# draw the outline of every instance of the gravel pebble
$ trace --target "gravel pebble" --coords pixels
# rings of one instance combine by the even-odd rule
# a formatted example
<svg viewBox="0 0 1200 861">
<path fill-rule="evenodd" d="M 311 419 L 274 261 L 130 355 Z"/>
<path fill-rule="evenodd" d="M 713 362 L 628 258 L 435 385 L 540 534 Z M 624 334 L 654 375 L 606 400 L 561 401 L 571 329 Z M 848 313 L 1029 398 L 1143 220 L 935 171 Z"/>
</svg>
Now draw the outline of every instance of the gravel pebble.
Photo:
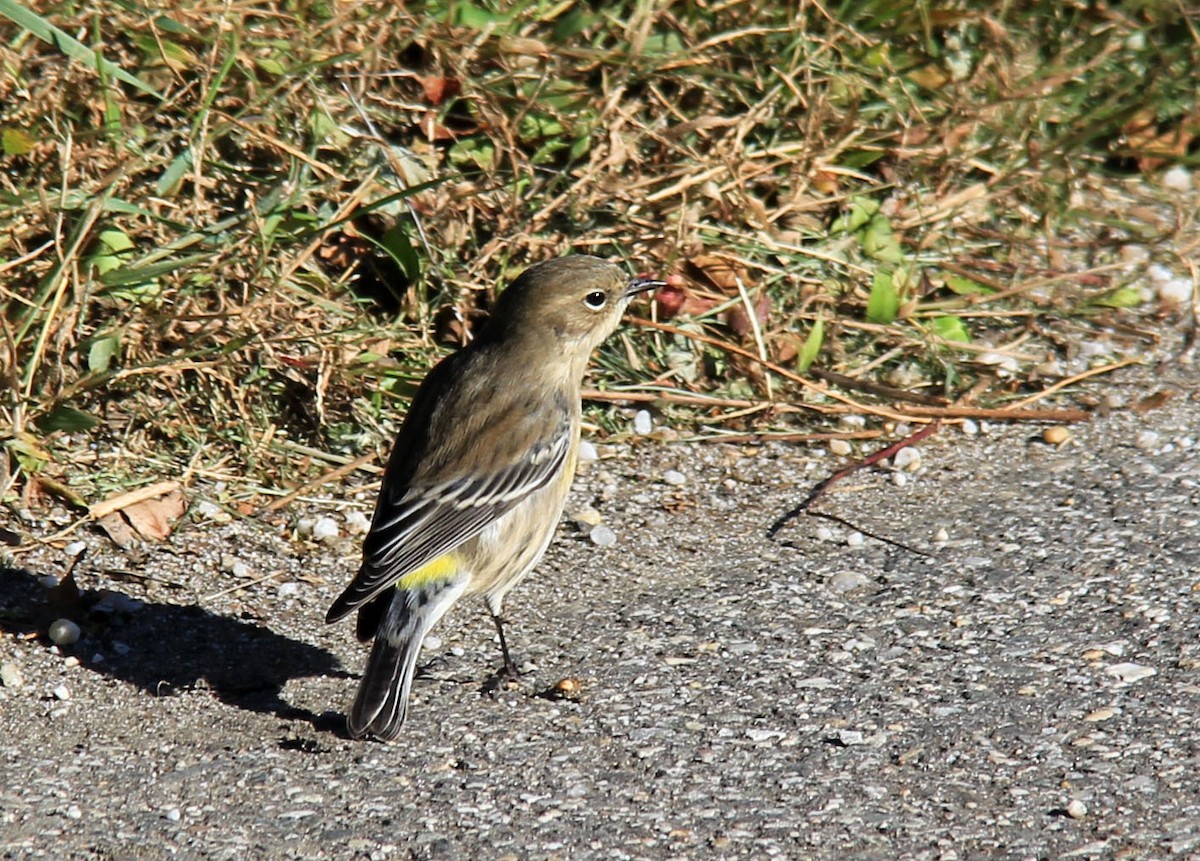
<svg viewBox="0 0 1200 861">
<path fill-rule="evenodd" d="M 617 541 L 617 535 L 610 527 L 600 524 L 593 527 L 589 533 L 589 538 L 595 545 L 603 547 L 609 547 L 615 545 Z"/>
<path fill-rule="evenodd" d="M 943 527 L 939 527 L 934 533 L 932 539 L 936 543 L 946 543 L 949 539 L 949 532 Z"/>
<path fill-rule="evenodd" d="M 6 661 L 0 664 L 0 684 L 7 688 L 17 689 L 23 686 L 24 682 L 23 676 L 18 666 L 11 662 Z"/>
<path fill-rule="evenodd" d="M 1123 662 L 1106 667 L 1105 672 L 1122 682 L 1131 683 L 1156 675 L 1158 671 L 1154 668 L 1132 662 Z"/>
<path fill-rule="evenodd" d="M 317 519 L 312 528 L 312 536 L 315 541 L 328 542 L 339 536 L 339 527 L 336 521 L 332 517 L 326 516 L 322 516 Z"/>
<path fill-rule="evenodd" d="M 68 688 L 65 684 L 60 684 L 52 689 L 52 694 L 57 700 L 66 701 L 70 699 L 70 692 Z"/>
<path fill-rule="evenodd" d="M 1135 444 L 1139 449 L 1146 450 L 1153 449 L 1158 443 L 1160 438 L 1157 432 L 1149 430 L 1143 430 L 1138 432 L 1135 438 Z"/>
<path fill-rule="evenodd" d="M 864 546 L 866 542 L 865 536 L 860 532 L 856 531 L 849 534 L 846 540 L 847 546 L 856 548 Z"/>
<path fill-rule="evenodd" d="M 828 585 L 832 591 L 839 594 L 851 591 L 866 586 L 871 582 L 868 576 L 859 571 L 849 570 L 836 573 L 831 577 Z"/>
<path fill-rule="evenodd" d="M 60 618 L 51 623 L 48 630 L 48 636 L 53 643 L 59 646 L 75 644 L 80 638 L 82 632 L 76 623 L 68 619 Z"/>
<path fill-rule="evenodd" d="M 364 535 L 369 531 L 370 525 L 370 518 L 363 511 L 356 509 L 351 509 L 344 514 L 344 518 L 347 528 L 348 534 L 355 535 Z"/>
<path fill-rule="evenodd" d="M 838 456 L 846 456 L 850 454 L 852 450 L 852 446 L 847 440 L 841 439 L 834 439 L 829 442 L 828 448 L 831 453 Z"/>
<path fill-rule="evenodd" d="M 1163 188 L 1170 191 L 1183 192 L 1190 192 L 1193 187 L 1193 182 L 1191 171 L 1183 165 L 1175 165 L 1164 172 L 1161 179 Z"/>
<path fill-rule="evenodd" d="M 1078 799 L 1072 799 L 1067 805 L 1066 810 L 1069 817 L 1076 820 L 1084 818 L 1087 814 L 1088 810 L 1086 805 Z"/>
<path fill-rule="evenodd" d="M 674 486 L 681 486 L 687 483 L 687 479 L 684 474 L 676 470 L 671 469 L 666 471 L 663 476 L 664 483 Z"/>
<path fill-rule="evenodd" d="M 633 424 L 635 433 L 644 436 L 650 434 L 653 428 L 652 418 L 650 412 L 646 410 L 638 410 L 635 414 Z"/>
<path fill-rule="evenodd" d="M 587 440 L 581 440 L 579 444 L 577 459 L 579 463 L 589 463 L 597 461 L 599 458 L 597 450 L 593 444 Z"/>
<path fill-rule="evenodd" d="M 892 459 L 893 465 L 896 469 L 905 470 L 909 472 L 914 472 L 921 467 L 922 457 L 918 449 L 909 446 L 903 448 L 896 452 Z"/>
</svg>

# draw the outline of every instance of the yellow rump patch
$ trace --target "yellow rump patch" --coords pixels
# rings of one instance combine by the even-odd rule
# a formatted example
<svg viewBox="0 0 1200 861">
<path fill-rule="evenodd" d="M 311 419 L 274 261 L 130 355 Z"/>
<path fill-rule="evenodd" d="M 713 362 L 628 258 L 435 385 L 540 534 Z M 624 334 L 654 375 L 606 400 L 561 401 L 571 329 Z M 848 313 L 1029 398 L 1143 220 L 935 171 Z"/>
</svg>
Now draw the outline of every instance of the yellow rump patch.
<svg viewBox="0 0 1200 861">
<path fill-rule="evenodd" d="M 403 589 L 412 589 L 419 588 L 433 582 L 449 579 L 459 571 L 459 561 L 454 553 L 448 553 L 433 560 L 421 567 L 402 576 L 396 583 L 396 588 Z"/>
</svg>

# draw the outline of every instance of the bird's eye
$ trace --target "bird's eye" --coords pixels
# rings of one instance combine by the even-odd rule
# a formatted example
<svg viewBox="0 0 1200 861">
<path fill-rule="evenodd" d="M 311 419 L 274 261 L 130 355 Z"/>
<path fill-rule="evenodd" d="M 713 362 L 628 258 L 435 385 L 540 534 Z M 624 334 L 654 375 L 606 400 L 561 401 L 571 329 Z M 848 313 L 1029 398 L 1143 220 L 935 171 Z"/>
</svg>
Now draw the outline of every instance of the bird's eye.
<svg viewBox="0 0 1200 861">
<path fill-rule="evenodd" d="M 601 291 L 593 291 L 586 295 L 583 300 L 585 305 L 589 308 L 595 310 L 603 309 L 607 302 L 607 294 Z"/>
</svg>

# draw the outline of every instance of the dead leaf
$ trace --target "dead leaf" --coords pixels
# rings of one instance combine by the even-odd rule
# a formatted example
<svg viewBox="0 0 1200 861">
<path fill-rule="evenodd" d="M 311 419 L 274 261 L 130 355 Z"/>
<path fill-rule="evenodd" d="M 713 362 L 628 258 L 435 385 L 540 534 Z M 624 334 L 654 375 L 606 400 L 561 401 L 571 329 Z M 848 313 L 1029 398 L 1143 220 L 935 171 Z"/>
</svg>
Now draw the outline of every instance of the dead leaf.
<svg viewBox="0 0 1200 861">
<path fill-rule="evenodd" d="M 436 76 L 425 76 L 417 79 L 422 86 L 425 102 L 438 107 L 447 100 L 460 94 L 462 89 L 460 80 L 452 77 Z"/>
<path fill-rule="evenodd" d="M 129 547 L 138 536 L 148 540 L 161 541 L 169 536 L 173 525 L 187 510 L 182 485 L 175 481 L 165 481 L 133 491 L 117 495 L 90 507 L 89 511 L 113 541 L 120 547 Z"/>
<path fill-rule="evenodd" d="M 742 286 L 747 286 L 749 282 L 748 272 L 743 266 L 723 256 L 706 254 L 699 254 L 684 263 L 684 267 L 689 277 L 703 285 L 710 285 L 726 295 L 737 295 L 739 291 L 739 279 Z"/>
<path fill-rule="evenodd" d="M 1143 413 L 1163 407 L 1175 393 L 1164 390 L 1160 390 L 1136 402 L 1132 407 L 1135 412 Z"/>
<path fill-rule="evenodd" d="M 744 303 L 729 309 L 727 316 L 727 324 L 732 332 L 740 338 L 747 337 L 753 333 L 753 327 Z M 770 298 L 763 293 L 754 303 L 754 312 L 760 328 L 765 327 L 768 323 L 771 306 Z"/>
</svg>

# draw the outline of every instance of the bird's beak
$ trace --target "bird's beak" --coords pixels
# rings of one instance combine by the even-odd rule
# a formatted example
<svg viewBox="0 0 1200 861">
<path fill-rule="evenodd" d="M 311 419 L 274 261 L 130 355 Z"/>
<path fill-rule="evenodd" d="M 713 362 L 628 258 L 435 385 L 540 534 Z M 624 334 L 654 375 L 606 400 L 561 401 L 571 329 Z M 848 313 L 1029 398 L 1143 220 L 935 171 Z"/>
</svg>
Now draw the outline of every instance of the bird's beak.
<svg viewBox="0 0 1200 861">
<path fill-rule="evenodd" d="M 662 280 L 655 279 L 639 275 L 632 278 L 627 282 L 625 293 L 625 297 L 629 298 L 641 293 L 661 288 L 667 286 L 667 282 Z"/>
</svg>

